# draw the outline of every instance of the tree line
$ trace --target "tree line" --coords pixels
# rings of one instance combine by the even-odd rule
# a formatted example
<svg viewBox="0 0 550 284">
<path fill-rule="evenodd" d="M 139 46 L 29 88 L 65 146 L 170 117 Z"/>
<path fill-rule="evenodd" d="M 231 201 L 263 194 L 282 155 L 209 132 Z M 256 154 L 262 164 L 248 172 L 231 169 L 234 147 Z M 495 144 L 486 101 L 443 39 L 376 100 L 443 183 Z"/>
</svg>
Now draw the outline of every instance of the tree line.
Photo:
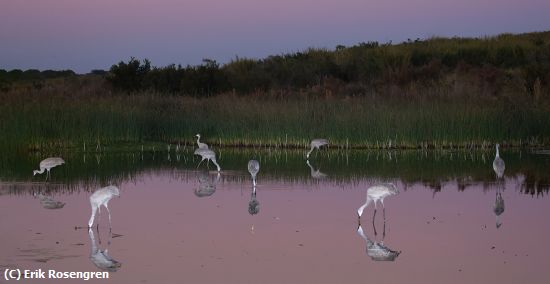
<svg viewBox="0 0 550 284">
<path fill-rule="evenodd" d="M 204 96 L 228 92 L 249 93 L 280 89 L 293 90 L 331 85 L 343 86 L 368 86 L 372 88 L 391 85 L 404 86 L 411 84 L 436 84 L 448 80 L 449 75 L 463 74 L 484 84 L 492 85 L 507 84 L 520 84 L 531 94 L 536 88 L 547 90 L 550 84 L 550 31 L 517 35 L 505 34 L 494 37 L 480 38 L 432 38 L 425 40 L 408 40 L 399 44 L 367 42 L 348 47 L 339 45 L 334 49 L 318 49 L 312 48 L 299 52 L 271 56 L 261 59 L 236 58 L 223 65 L 211 59 L 204 59 L 201 64 L 183 66 L 174 64 L 162 67 L 153 67 L 148 59 L 141 60 L 134 58 L 112 65 L 108 71 L 94 70 L 90 74 L 104 76 L 114 91 L 125 92 L 151 91 L 159 93 Z M 75 76 L 73 71 L 8 71 L 0 70 L 0 82 L 61 76 Z"/>
</svg>

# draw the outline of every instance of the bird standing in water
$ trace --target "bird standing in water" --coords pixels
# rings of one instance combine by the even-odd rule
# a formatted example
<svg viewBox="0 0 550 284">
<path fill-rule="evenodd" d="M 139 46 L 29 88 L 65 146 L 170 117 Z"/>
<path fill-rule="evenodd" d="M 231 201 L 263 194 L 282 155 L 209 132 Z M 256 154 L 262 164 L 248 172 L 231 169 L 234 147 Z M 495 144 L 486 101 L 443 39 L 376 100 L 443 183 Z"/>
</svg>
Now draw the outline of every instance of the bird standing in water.
<svg viewBox="0 0 550 284">
<path fill-rule="evenodd" d="M 96 191 L 89 197 L 92 210 L 92 214 L 87 227 L 91 228 L 94 222 L 95 215 L 98 210 L 100 215 L 100 208 L 102 205 L 107 209 L 109 218 L 109 224 L 111 228 L 111 218 L 110 211 L 108 207 L 108 202 L 115 196 L 120 197 L 120 192 L 117 186 L 107 186 Z"/>
<path fill-rule="evenodd" d="M 258 161 L 256 160 L 250 160 L 248 163 L 248 170 L 252 177 L 253 181 L 253 185 L 255 188 L 256 184 L 256 177 L 259 171 L 260 167 L 260 165 Z"/>
<path fill-rule="evenodd" d="M 194 135 L 197 137 L 197 144 L 199 149 L 207 149 L 209 148 L 207 144 L 200 142 L 200 139 L 201 135 L 199 134 Z"/>
<path fill-rule="evenodd" d="M 499 144 L 496 144 L 496 153 L 495 158 L 493 162 L 493 168 L 498 178 L 502 178 L 505 170 L 505 164 L 504 160 L 500 157 L 499 152 Z"/>
<path fill-rule="evenodd" d="M 40 170 L 34 170 L 32 175 L 41 174 L 45 172 L 43 171 L 47 171 L 46 181 L 50 176 L 50 170 L 54 167 L 64 164 L 65 162 L 62 158 L 58 157 L 50 157 L 41 161 L 39 165 Z"/>
<path fill-rule="evenodd" d="M 221 171 L 221 167 L 219 165 L 216 160 L 216 156 L 215 152 L 210 149 L 203 149 L 199 148 L 194 151 L 195 156 L 196 155 L 198 155 L 202 157 L 202 158 L 197 167 L 198 168 L 202 162 L 206 159 L 208 164 L 209 161 L 211 161 L 216 165 L 218 173 L 219 172 Z"/>
<path fill-rule="evenodd" d="M 318 150 L 323 146 L 328 145 L 328 140 L 324 139 L 313 139 L 310 144 L 311 148 L 309 152 L 306 155 L 306 156 L 308 160 L 310 155 L 314 149 L 318 149 Z"/>
<path fill-rule="evenodd" d="M 390 183 L 385 183 L 372 186 L 367 189 L 367 193 L 366 202 L 357 210 L 359 221 L 365 208 L 374 200 L 375 209 L 374 213 L 373 220 L 376 215 L 377 209 L 376 204 L 379 199 L 382 204 L 385 217 L 384 199 L 389 196 L 398 194 L 399 192 L 397 188 L 394 184 Z"/>
</svg>

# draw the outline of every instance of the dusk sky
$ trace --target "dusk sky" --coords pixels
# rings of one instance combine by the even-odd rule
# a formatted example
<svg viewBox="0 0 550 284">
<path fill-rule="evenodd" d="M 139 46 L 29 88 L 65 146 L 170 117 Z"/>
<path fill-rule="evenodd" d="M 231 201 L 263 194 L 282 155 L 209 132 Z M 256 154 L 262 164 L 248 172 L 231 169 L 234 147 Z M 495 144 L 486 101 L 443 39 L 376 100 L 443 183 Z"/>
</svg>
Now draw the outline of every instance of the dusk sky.
<svg viewBox="0 0 550 284">
<path fill-rule="evenodd" d="M 436 36 L 485 36 L 508 32 L 515 33 L 550 30 L 550 0 L 338 0 L 227 0 L 223 1 L 203 0 L 159 0 L 155 1 L 135 0 L 0 0 L 0 69 L 70 69 L 83 74 L 93 69 L 108 69 L 111 65 L 134 56 L 140 59 L 149 58 L 155 67 L 170 64 L 199 64 L 203 58 L 210 58 L 225 63 L 236 57 L 261 58 L 270 55 L 299 51 L 310 47 L 333 48 L 338 44 L 351 45 L 366 41 L 399 42 L 403 40 Z"/>
</svg>

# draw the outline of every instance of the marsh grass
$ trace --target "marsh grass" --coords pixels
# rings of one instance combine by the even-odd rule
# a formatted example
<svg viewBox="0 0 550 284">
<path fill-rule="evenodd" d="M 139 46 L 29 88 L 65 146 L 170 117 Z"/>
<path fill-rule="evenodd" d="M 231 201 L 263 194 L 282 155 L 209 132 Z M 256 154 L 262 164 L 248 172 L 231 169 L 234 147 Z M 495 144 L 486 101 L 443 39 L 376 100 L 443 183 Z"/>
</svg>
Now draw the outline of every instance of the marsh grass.
<svg viewBox="0 0 550 284">
<path fill-rule="evenodd" d="M 381 149 L 405 148 L 487 148 L 498 142 L 506 146 L 539 146 L 548 144 L 550 136 L 550 121 L 549 108 L 543 104 L 505 101 L 489 97 L 472 99 L 448 96 L 443 98 L 418 97 L 414 99 L 369 97 L 317 98 L 306 94 L 289 97 L 272 94 L 257 96 L 240 96 L 232 94 L 201 98 L 159 95 L 144 93 L 121 95 L 47 94 L 43 90 L 19 94 L 1 94 L 0 117 L 1 146 L 24 150 L 53 149 L 59 151 L 66 149 L 86 151 L 100 151 L 106 147 L 139 147 L 144 144 L 150 149 L 158 144 L 158 150 L 164 150 L 166 143 L 185 145 L 193 145 L 195 133 L 201 133 L 206 143 L 215 146 L 294 148 L 306 148 L 312 138 L 329 138 L 332 147 Z"/>
</svg>

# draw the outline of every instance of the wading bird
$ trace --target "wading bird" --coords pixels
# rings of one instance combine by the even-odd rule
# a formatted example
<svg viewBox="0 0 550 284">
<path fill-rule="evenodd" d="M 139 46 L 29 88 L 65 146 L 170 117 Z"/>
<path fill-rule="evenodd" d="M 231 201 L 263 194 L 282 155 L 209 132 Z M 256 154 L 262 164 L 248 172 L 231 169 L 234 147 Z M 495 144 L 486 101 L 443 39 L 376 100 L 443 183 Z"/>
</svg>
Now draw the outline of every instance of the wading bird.
<svg viewBox="0 0 550 284">
<path fill-rule="evenodd" d="M 389 196 L 398 194 L 399 192 L 397 188 L 394 184 L 390 183 L 385 183 L 372 186 L 367 189 L 367 193 L 366 202 L 357 210 L 359 222 L 362 214 L 365 208 L 369 205 L 371 201 L 374 201 L 375 208 L 373 218 L 373 222 L 376 215 L 377 209 L 376 204 L 379 199 L 382 204 L 384 215 L 385 220 L 385 215 L 384 198 Z"/>
<path fill-rule="evenodd" d="M 97 245 L 95 240 L 94 235 L 92 228 L 89 228 L 89 235 L 91 246 L 90 259 L 95 266 L 102 270 L 113 272 L 117 271 L 121 267 L 121 263 L 108 255 L 108 249 L 103 250 L 99 249 Z"/>
<path fill-rule="evenodd" d="M 203 143 L 200 142 L 200 139 L 201 135 L 200 134 L 196 134 L 198 147 L 200 149 L 207 149 L 209 148 L 207 144 Z"/>
<path fill-rule="evenodd" d="M 253 180 L 253 185 L 255 188 L 256 184 L 256 177 L 259 171 L 260 167 L 260 165 L 258 161 L 256 160 L 250 160 L 248 163 L 248 170 Z"/>
<path fill-rule="evenodd" d="M 319 150 L 322 146 L 328 145 L 328 140 L 324 139 L 315 139 L 311 141 L 311 148 L 310 150 L 306 155 L 307 158 L 308 160 L 311 153 L 315 148 Z"/>
<path fill-rule="evenodd" d="M 119 197 L 120 193 L 118 187 L 114 186 L 107 186 L 96 191 L 89 197 L 90 201 L 92 212 L 88 225 L 89 228 L 91 228 L 94 222 L 95 215 L 98 210 L 100 215 L 100 207 L 103 205 L 107 209 L 109 218 L 109 227 L 111 227 L 111 218 L 110 211 L 108 207 L 108 202 L 115 196 Z"/>
<path fill-rule="evenodd" d="M 199 148 L 194 151 L 194 154 L 197 155 L 201 156 L 202 158 L 197 167 L 198 168 L 202 162 L 206 159 L 208 164 L 209 161 L 211 161 L 216 165 L 218 173 L 219 171 L 220 173 L 221 169 L 219 165 L 216 160 L 216 154 L 210 149 L 203 149 Z"/>
<path fill-rule="evenodd" d="M 33 171 L 33 175 L 40 174 L 44 173 L 45 169 L 47 172 L 46 181 L 50 176 L 50 169 L 63 164 L 66 162 L 61 158 L 57 157 L 50 157 L 41 161 L 39 165 L 40 170 L 35 170 Z"/>
<path fill-rule="evenodd" d="M 499 144 L 496 144 L 496 153 L 495 158 L 493 162 L 493 168 L 498 178 L 502 178 L 504 173 L 505 167 L 505 163 L 501 157 L 500 159 L 499 150 Z"/>
</svg>

